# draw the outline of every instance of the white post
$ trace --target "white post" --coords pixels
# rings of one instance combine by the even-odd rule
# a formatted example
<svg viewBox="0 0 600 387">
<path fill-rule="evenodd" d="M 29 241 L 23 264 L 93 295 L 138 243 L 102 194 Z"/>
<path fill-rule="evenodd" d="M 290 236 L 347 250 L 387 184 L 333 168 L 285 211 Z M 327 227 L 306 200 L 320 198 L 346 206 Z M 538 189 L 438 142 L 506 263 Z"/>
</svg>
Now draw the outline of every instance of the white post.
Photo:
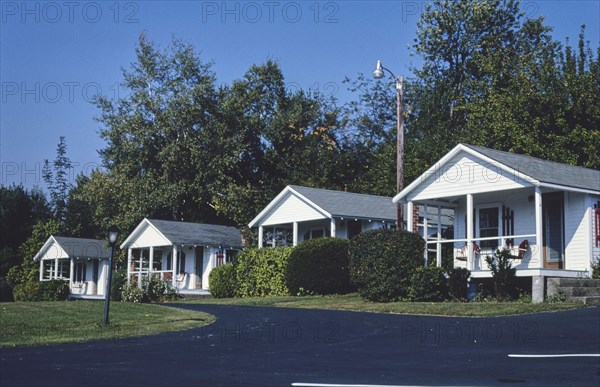
<svg viewBox="0 0 600 387">
<path fill-rule="evenodd" d="M 427 204 L 424 204 L 424 213 L 423 228 L 424 226 L 423 236 L 425 240 L 426 244 L 425 245 L 424 258 L 425 266 L 429 265 L 428 264 L 428 243 L 427 245 L 428 237 L 428 208 Z"/>
<path fill-rule="evenodd" d="M 442 265 L 442 261 L 441 240 L 441 212 L 442 214 L 441 206 L 438 206 L 438 214 L 437 233 L 436 254 L 436 263 L 437 267 L 441 267 Z"/>
<path fill-rule="evenodd" d="M 148 275 L 150 276 L 152 272 L 153 268 L 154 251 L 154 247 L 152 246 L 150 246 L 149 257 L 149 264 Z"/>
<path fill-rule="evenodd" d="M 44 264 L 44 260 L 42 259 L 40 259 L 40 263 L 39 280 L 41 281 L 43 280 Z"/>
<path fill-rule="evenodd" d="M 69 287 L 70 291 L 72 289 L 74 272 L 74 259 L 72 258 L 70 258 L 70 266 L 69 283 Z"/>
<path fill-rule="evenodd" d="M 176 284 L 177 268 L 177 246 L 175 245 L 173 245 L 172 260 L 172 272 L 173 270 L 172 277 L 172 282 L 173 288 L 177 289 L 176 288 Z"/>
<path fill-rule="evenodd" d="M 293 245 L 294 247 L 297 246 L 298 242 L 298 222 L 293 222 Z"/>
<path fill-rule="evenodd" d="M 330 231 L 330 236 L 333 238 L 337 237 L 336 236 L 336 222 L 334 218 L 332 217 L 330 221 L 331 228 Z"/>
<path fill-rule="evenodd" d="M 130 248 L 128 248 L 127 270 L 127 284 L 130 284 L 131 268 L 133 257 L 133 250 L 130 246 Z"/>
<path fill-rule="evenodd" d="M 259 226 L 258 231 L 258 247 L 261 248 L 263 247 L 263 238 L 264 230 L 263 226 Z"/>
<path fill-rule="evenodd" d="M 467 194 L 467 260 L 468 264 L 467 265 L 469 270 L 474 270 L 474 263 L 473 240 L 474 233 L 473 216 L 474 212 L 473 203 L 473 194 Z"/>
<path fill-rule="evenodd" d="M 542 253 L 543 245 L 543 224 L 542 201 L 542 196 L 541 189 L 538 185 L 535 188 L 535 229 L 537 250 L 538 264 L 538 268 L 543 268 L 543 251 Z"/>
<path fill-rule="evenodd" d="M 414 210 L 413 202 L 411 201 L 409 201 L 407 205 L 407 231 L 412 232 L 413 232 L 413 208 Z"/>
<path fill-rule="evenodd" d="M 51 277 L 53 279 L 58 279 L 58 275 L 59 261 L 57 257 L 55 260 L 55 265 L 54 274 L 53 278 Z"/>
</svg>

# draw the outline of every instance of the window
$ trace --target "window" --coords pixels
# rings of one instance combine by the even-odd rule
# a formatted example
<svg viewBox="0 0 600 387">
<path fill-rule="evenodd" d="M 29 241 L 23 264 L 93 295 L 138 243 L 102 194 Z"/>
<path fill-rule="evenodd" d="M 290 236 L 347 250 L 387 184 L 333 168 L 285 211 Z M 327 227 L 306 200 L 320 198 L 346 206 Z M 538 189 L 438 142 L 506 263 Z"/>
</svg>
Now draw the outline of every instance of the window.
<svg viewBox="0 0 600 387">
<path fill-rule="evenodd" d="M 315 239 L 325 237 L 326 233 L 326 230 L 322 228 L 317 228 L 307 231 L 304 235 L 304 240 Z"/>
<path fill-rule="evenodd" d="M 351 239 L 357 235 L 362 232 L 362 221 L 356 220 L 349 220 L 348 223 L 348 239 Z"/>
<path fill-rule="evenodd" d="M 158 271 L 162 270 L 163 252 L 164 251 L 155 249 L 153 253 L 153 265 L 152 270 L 157 271 Z"/>
<path fill-rule="evenodd" d="M 278 246 L 291 246 L 293 243 L 293 229 L 288 227 L 274 227 L 266 232 L 264 237 L 265 239 L 264 241 L 265 245 Z"/>
<path fill-rule="evenodd" d="M 177 269 L 180 274 L 182 274 L 186 272 L 185 268 L 186 254 L 182 251 L 178 251 L 177 254 Z"/>
<path fill-rule="evenodd" d="M 490 207 L 488 208 L 479 208 L 478 223 L 479 237 L 483 238 L 499 236 L 499 207 Z M 486 240 L 480 241 L 480 248 L 494 250 L 498 248 L 498 239 L 494 240 Z"/>
<path fill-rule="evenodd" d="M 233 250 L 229 249 L 227 250 L 226 251 L 226 261 L 227 263 L 231 263 L 235 262 L 238 252 L 237 250 Z"/>
<path fill-rule="evenodd" d="M 86 280 L 86 264 L 83 262 L 77 262 L 75 266 L 74 281 L 77 282 L 85 282 Z"/>
</svg>

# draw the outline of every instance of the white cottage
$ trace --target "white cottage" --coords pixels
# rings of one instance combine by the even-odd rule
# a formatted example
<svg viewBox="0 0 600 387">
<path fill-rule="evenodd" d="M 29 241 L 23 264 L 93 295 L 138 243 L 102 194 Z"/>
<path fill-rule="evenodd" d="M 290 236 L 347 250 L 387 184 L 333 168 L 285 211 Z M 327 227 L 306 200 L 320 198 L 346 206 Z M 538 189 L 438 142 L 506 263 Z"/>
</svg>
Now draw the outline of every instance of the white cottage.
<svg viewBox="0 0 600 387">
<path fill-rule="evenodd" d="M 591 269 L 591 261 L 600 255 L 600 171 L 552 162 L 526 156 L 469 145 L 459 144 L 394 198 L 395 203 L 401 202 L 408 205 L 408 215 L 412 215 L 411 208 L 416 205 L 434 205 L 454 210 L 454 239 L 428 238 L 428 248 L 440 250 L 443 244 L 453 243 L 455 266 L 467 267 L 472 273 L 472 278 L 487 278 L 492 276 L 485 262 L 485 255 L 492 255 L 497 248 L 507 247 L 511 250 L 518 276 L 533 277 L 533 283 L 543 283 L 544 277 L 589 277 Z M 534 298 L 538 296 L 534 285 Z M 409 229 L 412 222 L 408 220 Z"/>
<path fill-rule="evenodd" d="M 69 281 L 70 298 L 80 298 L 99 299 L 104 298 L 109 264 L 109 249 L 107 243 L 102 240 L 56 236 L 51 235 L 33 259 L 40 261 L 40 281 L 44 281 L 60 279 Z"/>
<path fill-rule="evenodd" d="M 209 289 L 209 275 L 212 269 L 233 260 L 237 252 L 243 248 L 242 239 L 240 231 L 234 227 L 186 222 L 144 219 L 134 230 L 121 245 L 121 249 L 128 249 L 127 277 L 129 282 L 133 279 L 140 283 L 143 276 L 156 275 L 167 281 L 171 281 L 174 288 L 181 293 L 193 293 L 197 291 Z"/>
<path fill-rule="evenodd" d="M 390 197 L 362 194 L 289 185 L 278 195 L 249 223 L 249 227 L 258 227 L 259 236 L 258 241 L 259 247 L 268 246 L 294 246 L 305 240 L 328 236 L 349 239 L 361 232 L 384 228 L 396 228 L 397 210 Z M 430 233 L 434 228 L 436 233 L 448 227 L 451 223 L 446 212 L 438 212 L 439 208 L 435 207 L 422 207 L 418 213 L 419 219 L 413 219 L 415 227 L 419 227 L 421 232 L 426 228 Z"/>
</svg>

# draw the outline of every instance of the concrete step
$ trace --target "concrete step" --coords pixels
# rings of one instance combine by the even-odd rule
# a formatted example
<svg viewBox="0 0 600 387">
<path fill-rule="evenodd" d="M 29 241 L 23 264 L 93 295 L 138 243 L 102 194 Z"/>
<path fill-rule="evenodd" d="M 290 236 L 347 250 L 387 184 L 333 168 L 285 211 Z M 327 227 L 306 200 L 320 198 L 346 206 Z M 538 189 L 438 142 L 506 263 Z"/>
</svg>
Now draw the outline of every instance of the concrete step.
<svg viewBox="0 0 600 387">
<path fill-rule="evenodd" d="M 600 296 L 592 296 L 588 297 L 572 297 L 568 299 L 571 301 L 577 301 L 589 306 L 600 306 Z"/>
<path fill-rule="evenodd" d="M 600 279 L 573 278 L 548 278 L 548 285 L 552 284 L 559 287 L 600 287 Z"/>
</svg>

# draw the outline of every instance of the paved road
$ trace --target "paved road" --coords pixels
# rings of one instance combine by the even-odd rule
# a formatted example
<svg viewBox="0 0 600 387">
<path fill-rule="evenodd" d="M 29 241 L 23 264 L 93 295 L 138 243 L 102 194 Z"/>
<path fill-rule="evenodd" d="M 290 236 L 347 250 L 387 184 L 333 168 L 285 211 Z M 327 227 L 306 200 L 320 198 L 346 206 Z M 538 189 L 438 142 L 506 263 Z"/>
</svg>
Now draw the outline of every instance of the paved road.
<svg viewBox="0 0 600 387">
<path fill-rule="evenodd" d="M 0 352 L 0 382 L 1 386 L 94 386 L 98 385 L 121 386 L 291 386 L 363 384 L 375 385 L 554 386 L 600 386 L 600 357 L 508 357 L 512 355 L 579 355 L 600 353 L 600 307 L 563 312 L 495 318 L 452 318 L 273 308 L 181 304 L 177 307 L 209 312 L 219 317 L 215 323 L 203 328 L 149 337 L 89 343 L 26 348 L 4 349 Z"/>
</svg>

